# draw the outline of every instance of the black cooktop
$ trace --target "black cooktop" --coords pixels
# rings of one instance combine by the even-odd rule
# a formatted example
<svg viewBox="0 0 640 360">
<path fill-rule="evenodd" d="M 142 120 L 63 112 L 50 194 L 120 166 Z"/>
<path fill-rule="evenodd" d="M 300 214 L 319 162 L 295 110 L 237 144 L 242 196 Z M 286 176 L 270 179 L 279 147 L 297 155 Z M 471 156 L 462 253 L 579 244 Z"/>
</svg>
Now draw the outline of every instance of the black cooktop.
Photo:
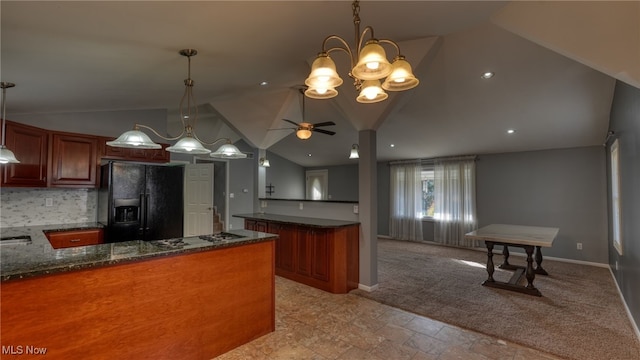
<svg viewBox="0 0 640 360">
<path fill-rule="evenodd" d="M 212 242 L 216 242 L 226 240 L 230 240 L 234 239 L 243 238 L 244 236 L 229 233 L 223 232 L 219 232 L 221 233 L 216 233 L 208 235 L 202 235 L 198 238 L 208 241 Z"/>
</svg>

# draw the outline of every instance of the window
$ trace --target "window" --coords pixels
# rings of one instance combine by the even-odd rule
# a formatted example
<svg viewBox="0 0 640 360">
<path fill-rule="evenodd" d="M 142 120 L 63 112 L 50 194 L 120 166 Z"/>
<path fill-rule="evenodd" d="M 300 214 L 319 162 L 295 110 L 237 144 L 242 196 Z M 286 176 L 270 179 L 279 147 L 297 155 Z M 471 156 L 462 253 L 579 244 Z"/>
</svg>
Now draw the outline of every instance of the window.
<svg viewBox="0 0 640 360">
<path fill-rule="evenodd" d="M 610 152 L 611 168 L 611 193 L 612 209 L 613 245 L 619 254 L 622 255 L 623 253 L 621 230 L 621 215 L 620 211 L 621 207 L 620 200 L 620 180 L 619 157 L 619 149 L 618 140 L 616 139 L 611 146 Z"/>
<path fill-rule="evenodd" d="M 435 184 L 434 175 L 434 168 L 425 168 L 421 171 L 422 193 L 422 214 L 421 214 L 423 218 L 434 218 L 435 208 L 434 185 Z"/>
</svg>

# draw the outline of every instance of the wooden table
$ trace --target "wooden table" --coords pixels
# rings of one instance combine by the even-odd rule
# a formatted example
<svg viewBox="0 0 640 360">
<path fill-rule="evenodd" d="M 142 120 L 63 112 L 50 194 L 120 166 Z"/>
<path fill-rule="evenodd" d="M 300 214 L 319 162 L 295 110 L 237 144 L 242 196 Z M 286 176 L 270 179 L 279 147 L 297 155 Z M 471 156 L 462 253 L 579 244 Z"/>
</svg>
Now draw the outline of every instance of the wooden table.
<svg viewBox="0 0 640 360">
<path fill-rule="evenodd" d="M 554 240 L 559 230 L 558 228 L 513 225 L 497 224 L 491 224 L 466 234 L 465 238 L 473 240 L 481 240 L 485 242 L 488 251 L 487 265 L 488 279 L 483 282 L 484 286 L 499 288 L 515 291 L 537 296 L 542 296 L 541 292 L 533 285 L 535 274 L 549 275 L 542 267 L 542 258 L 541 247 L 551 247 Z M 494 270 L 493 255 L 493 249 L 495 245 L 503 245 L 504 262 L 498 268 L 516 271 L 508 282 L 496 281 L 493 277 Z M 527 255 L 527 263 L 526 267 L 513 265 L 508 263 L 509 253 L 508 246 L 523 247 Z M 526 286 L 520 285 L 519 283 L 524 273 L 528 282 Z M 533 256 L 534 246 L 536 250 L 535 256 L 536 268 L 533 267 Z"/>
</svg>

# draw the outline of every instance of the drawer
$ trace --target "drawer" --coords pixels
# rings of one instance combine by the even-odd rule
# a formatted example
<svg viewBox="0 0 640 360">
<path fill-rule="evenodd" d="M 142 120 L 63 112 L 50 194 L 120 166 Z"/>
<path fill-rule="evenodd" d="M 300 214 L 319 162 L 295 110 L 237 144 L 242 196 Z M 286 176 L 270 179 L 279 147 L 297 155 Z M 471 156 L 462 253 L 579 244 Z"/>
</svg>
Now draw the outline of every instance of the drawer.
<svg viewBox="0 0 640 360">
<path fill-rule="evenodd" d="M 62 248 L 91 245 L 102 244 L 103 242 L 103 229 L 93 229 L 91 230 L 83 230 L 67 231 L 51 232 L 45 233 L 53 248 L 57 249 Z"/>
</svg>

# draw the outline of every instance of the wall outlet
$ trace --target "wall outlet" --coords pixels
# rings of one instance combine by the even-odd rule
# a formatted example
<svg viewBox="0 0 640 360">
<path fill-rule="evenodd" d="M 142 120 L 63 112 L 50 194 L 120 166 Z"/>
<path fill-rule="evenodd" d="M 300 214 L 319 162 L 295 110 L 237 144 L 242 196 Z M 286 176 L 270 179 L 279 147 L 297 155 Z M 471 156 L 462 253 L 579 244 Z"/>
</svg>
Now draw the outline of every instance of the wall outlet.
<svg viewBox="0 0 640 360">
<path fill-rule="evenodd" d="M 359 207 L 358 205 L 354 205 L 353 208 L 353 212 L 354 214 L 358 214 L 359 212 Z"/>
<path fill-rule="evenodd" d="M 234 193 L 230 193 L 229 196 L 229 198 L 234 198 Z"/>
<path fill-rule="evenodd" d="M 53 199 L 51 198 L 46 198 L 45 201 L 45 206 L 48 207 L 52 207 L 53 205 Z"/>
<path fill-rule="evenodd" d="M 262 208 L 266 208 L 267 206 L 267 201 L 263 201 L 265 200 L 261 201 L 261 206 Z"/>
<path fill-rule="evenodd" d="M 577 243 L 577 250 L 581 250 L 583 249 L 582 244 L 583 243 Z"/>
<path fill-rule="evenodd" d="M 229 224 L 229 229 L 233 229 L 233 225 L 231 224 Z"/>
<path fill-rule="evenodd" d="M 299 209 L 302 210 L 303 210 L 304 207 L 302 202 L 300 202 L 299 205 Z"/>
</svg>

